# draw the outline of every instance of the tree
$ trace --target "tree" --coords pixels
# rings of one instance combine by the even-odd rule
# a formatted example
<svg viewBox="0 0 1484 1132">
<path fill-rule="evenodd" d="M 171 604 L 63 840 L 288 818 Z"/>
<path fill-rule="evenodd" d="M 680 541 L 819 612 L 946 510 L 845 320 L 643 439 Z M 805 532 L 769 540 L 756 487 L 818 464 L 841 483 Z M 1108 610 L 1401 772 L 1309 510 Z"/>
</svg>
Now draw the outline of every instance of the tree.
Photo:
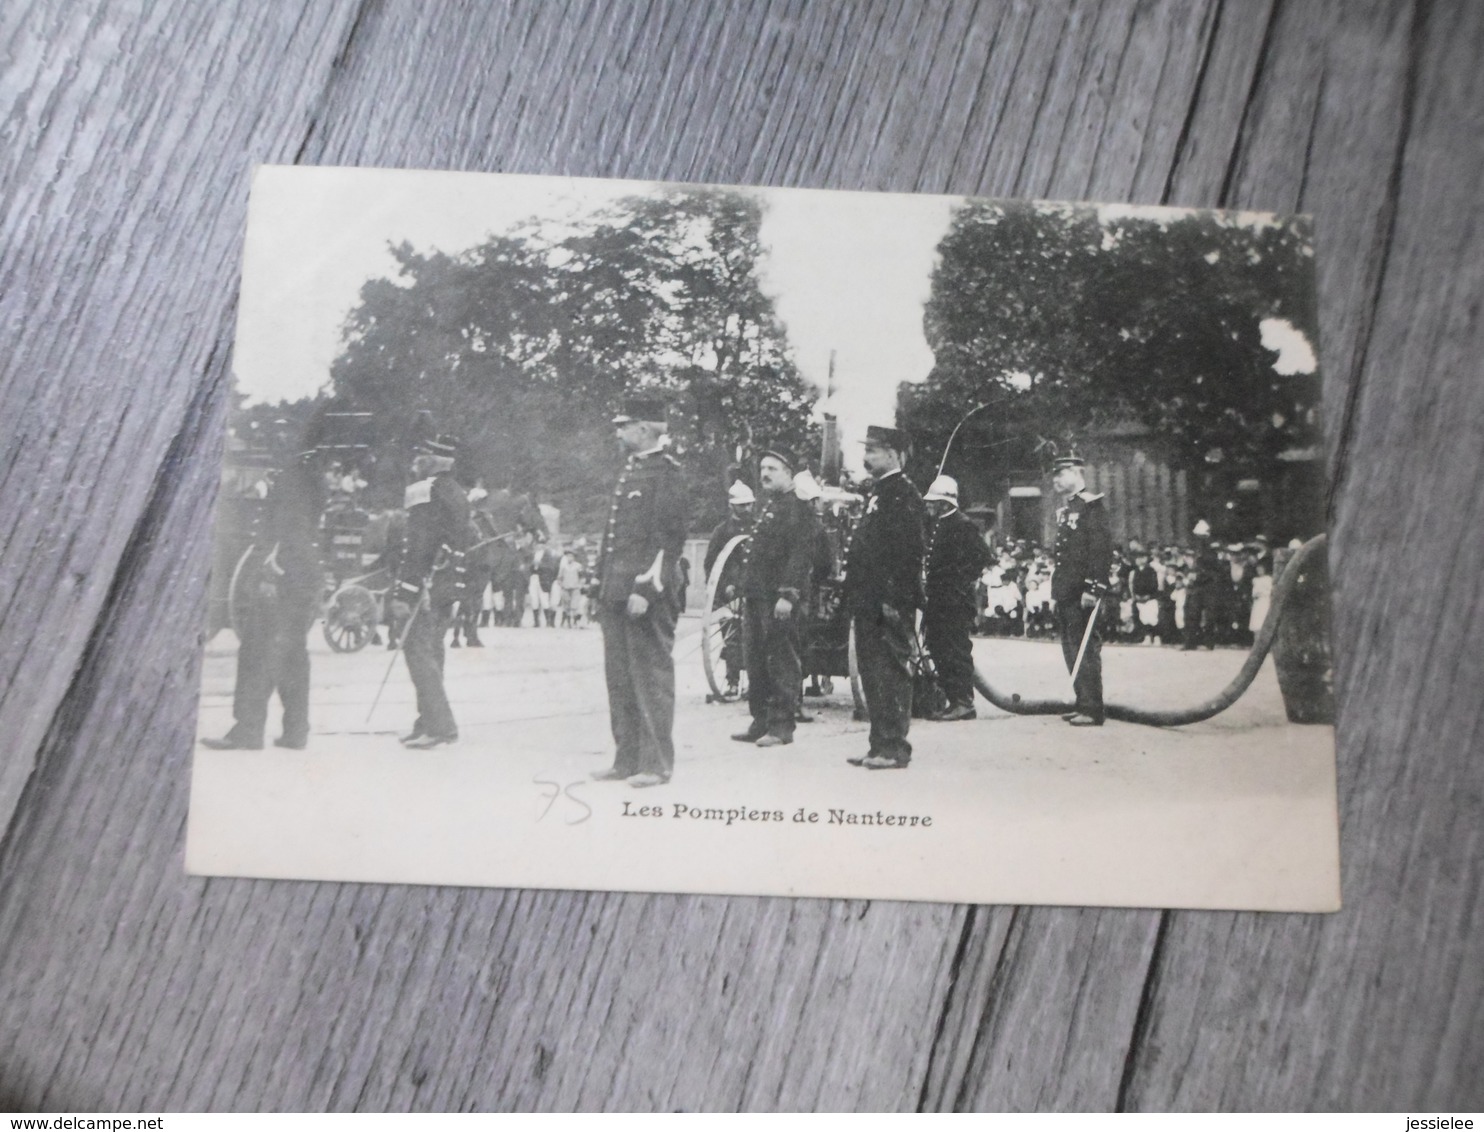
<svg viewBox="0 0 1484 1132">
<path fill-rule="evenodd" d="M 800 444 L 809 437 L 813 393 L 790 360 L 786 334 L 759 282 L 761 205 L 749 195 L 729 190 L 677 189 L 623 200 L 558 229 L 532 221 L 456 255 L 397 247 L 398 278 L 368 281 L 345 326 L 345 348 L 331 369 L 336 396 L 385 420 L 382 493 L 399 490 L 415 410 L 427 409 L 470 448 L 466 474 L 536 492 L 570 513 L 569 528 L 600 523 L 615 458 L 609 420 L 627 393 L 662 392 L 673 398 L 672 431 L 694 468 L 696 517 L 703 522 L 723 508 L 724 471 L 753 437 Z"/>
<path fill-rule="evenodd" d="M 686 188 L 630 198 L 601 214 L 591 231 L 566 239 L 564 273 L 573 278 L 567 294 L 573 325 L 606 334 L 602 341 L 583 345 L 609 347 L 617 365 L 628 365 L 624 387 L 667 392 L 673 399 L 672 430 L 691 455 L 697 490 L 696 513 L 719 518 L 724 480 L 739 455 L 762 443 L 780 443 L 799 449 L 818 440 L 809 418 L 817 394 L 792 363 L 786 332 L 760 282 L 762 206 L 756 197 L 732 189 Z"/>
<path fill-rule="evenodd" d="M 969 201 L 958 211 L 943 241 L 924 324 L 937 364 L 924 387 L 903 390 L 903 419 L 932 443 L 941 444 L 963 410 L 979 402 L 992 401 L 987 443 L 1004 445 L 1013 463 L 1028 460 L 1040 438 L 1064 438 L 1115 423 L 1138 420 L 1169 440 L 1177 467 L 1220 461 L 1243 467 L 1267 467 L 1284 452 L 1317 443 L 1318 374 L 1277 365 L 1281 354 L 1266 341 L 1313 342 L 1317 334 L 1312 251 L 1307 223 L 1301 219 L 1278 221 L 1246 215 L 1037 205 L 1021 202 Z"/>
</svg>

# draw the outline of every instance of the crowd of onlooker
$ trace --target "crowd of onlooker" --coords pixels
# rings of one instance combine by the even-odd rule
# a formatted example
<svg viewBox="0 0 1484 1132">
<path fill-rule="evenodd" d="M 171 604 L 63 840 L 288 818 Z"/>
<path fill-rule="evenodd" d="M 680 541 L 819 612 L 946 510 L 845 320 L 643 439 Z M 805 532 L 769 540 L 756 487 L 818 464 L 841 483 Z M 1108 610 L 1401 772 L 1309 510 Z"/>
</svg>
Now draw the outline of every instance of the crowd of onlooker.
<svg viewBox="0 0 1484 1132">
<path fill-rule="evenodd" d="M 1148 546 L 1135 539 L 1115 551 L 1106 593 L 1099 614 L 1103 640 L 1127 643 L 1158 644 L 1183 647 L 1250 646 L 1269 609 L 1273 577 L 1273 556 L 1267 539 L 1261 535 L 1246 543 L 1219 543 L 1201 539 L 1196 547 Z M 1050 638 L 1058 635 L 1051 593 L 1052 558 L 1048 549 L 1028 539 L 996 544 L 996 561 L 982 573 L 978 589 L 977 633 L 988 636 Z"/>
</svg>

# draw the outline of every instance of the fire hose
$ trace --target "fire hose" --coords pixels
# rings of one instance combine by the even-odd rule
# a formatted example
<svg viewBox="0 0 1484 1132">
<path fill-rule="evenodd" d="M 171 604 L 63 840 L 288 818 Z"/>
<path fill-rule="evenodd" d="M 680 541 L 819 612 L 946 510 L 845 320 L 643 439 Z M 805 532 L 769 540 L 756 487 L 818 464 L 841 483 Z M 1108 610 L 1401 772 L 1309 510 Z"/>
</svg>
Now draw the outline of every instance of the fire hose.
<svg viewBox="0 0 1484 1132">
<path fill-rule="evenodd" d="M 1104 704 L 1107 719 L 1153 726 L 1170 727 L 1196 723 L 1210 718 L 1227 709 L 1241 697 L 1252 683 L 1275 640 L 1285 603 L 1298 584 L 1306 562 L 1325 544 L 1326 536 L 1320 533 L 1295 551 L 1274 582 L 1270 608 L 1241 669 L 1220 693 L 1191 708 L 1178 710 L 1151 710 L 1111 703 Z M 993 686 L 976 665 L 973 681 L 978 691 L 996 707 L 1004 711 L 1021 715 L 1060 714 L 1078 709 L 1073 702 L 1045 699 L 1026 699 L 1017 693 L 1007 694 Z"/>
</svg>

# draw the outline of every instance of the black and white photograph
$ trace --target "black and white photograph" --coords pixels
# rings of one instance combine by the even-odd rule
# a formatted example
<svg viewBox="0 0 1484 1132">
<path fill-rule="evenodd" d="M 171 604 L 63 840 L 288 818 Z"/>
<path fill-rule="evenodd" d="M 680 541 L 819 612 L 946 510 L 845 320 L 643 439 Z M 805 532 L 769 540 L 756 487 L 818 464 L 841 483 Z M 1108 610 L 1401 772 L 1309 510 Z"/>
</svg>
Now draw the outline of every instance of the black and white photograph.
<svg viewBox="0 0 1484 1132">
<path fill-rule="evenodd" d="M 1331 911 L 1340 907 L 1332 664 L 1314 235 L 1307 217 L 1236 211 L 398 170 L 261 166 L 253 177 L 214 546 L 185 862 L 193 874 L 401 883 L 1037 904 Z"/>
</svg>

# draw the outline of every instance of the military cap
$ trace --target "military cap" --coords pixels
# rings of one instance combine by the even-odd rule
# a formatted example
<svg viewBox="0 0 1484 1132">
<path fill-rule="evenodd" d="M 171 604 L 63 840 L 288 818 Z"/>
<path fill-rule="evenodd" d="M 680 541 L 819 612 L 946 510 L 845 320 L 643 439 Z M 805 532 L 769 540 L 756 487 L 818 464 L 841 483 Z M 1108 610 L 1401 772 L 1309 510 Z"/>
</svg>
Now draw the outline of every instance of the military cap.
<svg viewBox="0 0 1484 1132">
<path fill-rule="evenodd" d="M 667 420 L 665 403 L 661 398 L 647 397 L 630 397 L 625 399 L 619 413 L 612 418 L 612 424 L 620 425 L 638 421 L 659 423 L 663 423 Z"/>
<path fill-rule="evenodd" d="M 418 454 L 430 455 L 450 459 L 456 458 L 458 448 L 458 443 L 456 439 L 446 434 L 441 434 L 435 437 L 423 439 L 417 442 L 415 450 Z"/>
<path fill-rule="evenodd" d="M 781 446 L 771 445 L 761 450 L 758 454 L 759 463 L 762 459 L 770 457 L 776 460 L 791 472 L 797 466 L 795 458 L 789 450 Z"/>
<path fill-rule="evenodd" d="M 750 505 L 755 503 L 755 494 L 748 485 L 739 480 L 733 483 L 728 492 L 728 505 Z"/>
<path fill-rule="evenodd" d="M 910 442 L 906 433 L 899 429 L 875 425 L 869 425 L 867 429 L 864 443 L 871 445 L 876 445 L 890 448 L 900 453 L 906 452 L 910 447 Z"/>
<path fill-rule="evenodd" d="M 1067 468 L 1075 467 L 1080 468 L 1086 466 L 1086 460 L 1074 450 L 1070 450 L 1067 454 L 1054 458 L 1052 462 L 1052 472 Z"/>
</svg>

